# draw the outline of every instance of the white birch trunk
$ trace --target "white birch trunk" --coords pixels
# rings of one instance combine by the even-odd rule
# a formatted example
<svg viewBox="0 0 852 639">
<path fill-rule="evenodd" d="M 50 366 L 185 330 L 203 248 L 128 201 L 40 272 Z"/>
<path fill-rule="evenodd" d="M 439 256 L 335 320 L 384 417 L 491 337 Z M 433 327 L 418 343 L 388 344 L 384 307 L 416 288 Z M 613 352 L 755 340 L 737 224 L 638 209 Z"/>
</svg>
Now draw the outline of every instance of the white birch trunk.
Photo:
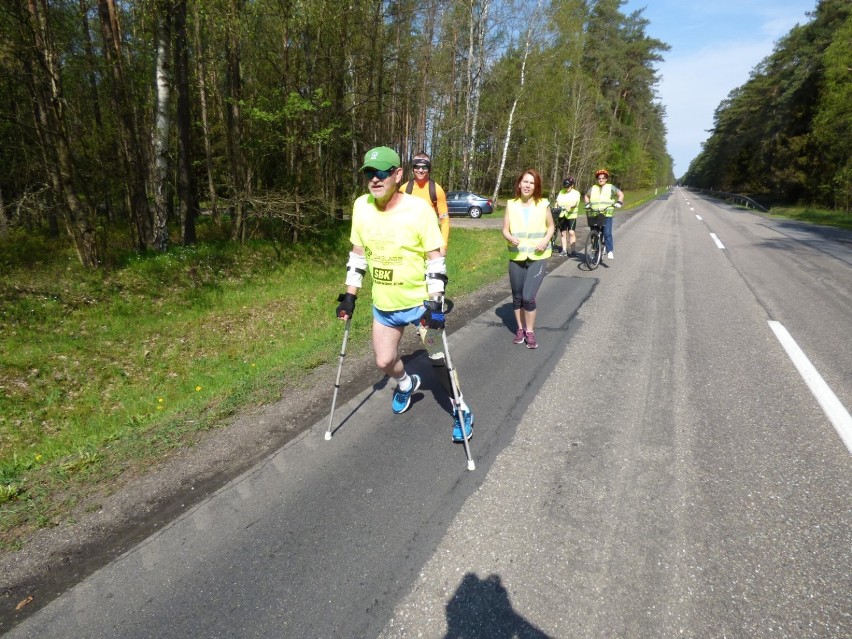
<svg viewBox="0 0 852 639">
<path fill-rule="evenodd" d="M 465 153 L 466 164 L 462 178 L 463 184 L 463 190 L 469 190 L 471 181 L 470 168 L 473 158 L 476 140 L 478 116 L 485 59 L 485 38 L 489 8 L 489 0 L 483 0 L 478 27 L 477 42 L 477 60 L 473 86 L 471 122 L 471 126 Z"/>
<path fill-rule="evenodd" d="M 530 50 L 533 27 L 541 8 L 541 0 L 538 0 L 536 10 L 531 19 L 529 28 L 527 32 L 523 58 L 522 59 L 519 88 L 515 96 L 508 118 L 506 136 L 504 141 L 497 179 L 495 183 L 492 200 L 496 203 L 505 166 L 513 125 L 513 120 L 517 105 L 523 93 L 525 81 L 525 73 L 526 65 Z"/>
<path fill-rule="evenodd" d="M 582 84 L 575 70 L 575 82 L 574 91 L 575 103 L 573 111 L 572 126 L 567 166 L 570 173 L 574 168 L 574 151 L 576 146 L 579 133 L 578 129 L 581 111 L 582 97 Z"/>
<path fill-rule="evenodd" d="M 476 0 L 470 0 L 469 7 L 467 70 L 466 71 L 466 103 L 462 147 L 462 161 L 461 186 L 463 190 L 467 190 L 469 181 L 470 152 L 472 145 L 470 141 L 471 113 L 471 104 L 473 96 L 474 73 L 473 69 L 475 42 L 475 10 Z"/>
<path fill-rule="evenodd" d="M 553 148 L 554 150 L 552 163 L 553 167 L 551 175 L 551 185 L 550 192 L 553 194 L 558 193 L 561 187 L 561 169 L 559 165 L 559 159 L 561 151 L 559 140 L 559 135 L 558 130 L 554 129 L 553 144 Z"/>
<path fill-rule="evenodd" d="M 155 84 L 156 88 L 156 112 L 153 144 L 154 150 L 154 192 L 155 212 L 153 245 L 156 250 L 164 252 L 168 248 L 167 209 L 166 195 L 169 191 L 167 184 L 169 171 L 170 133 L 170 109 L 171 93 L 170 78 L 171 44 L 170 16 L 165 9 L 165 3 L 161 3 L 158 27 L 158 35 Z"/>
</svg>

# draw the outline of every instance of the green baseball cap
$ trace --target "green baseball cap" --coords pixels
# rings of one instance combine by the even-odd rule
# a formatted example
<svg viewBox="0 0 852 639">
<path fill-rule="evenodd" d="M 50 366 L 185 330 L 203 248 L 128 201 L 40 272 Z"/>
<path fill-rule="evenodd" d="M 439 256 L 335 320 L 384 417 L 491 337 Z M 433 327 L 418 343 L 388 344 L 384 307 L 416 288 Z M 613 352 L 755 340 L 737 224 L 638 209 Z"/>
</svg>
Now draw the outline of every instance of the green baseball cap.
<svg viewBox="0 0 852 639">
<path fill-rule="evenodd" d="M 374 148 L 369 151 L 365 154 L 363 166 L 358 170 L 362 171 L 367 168 L 372 168 L 380 170 L 387 170 L 399 167 L 401 164 L 399 156 L 395 151 L 387 147 L 383 146 Z"/>
</svg>

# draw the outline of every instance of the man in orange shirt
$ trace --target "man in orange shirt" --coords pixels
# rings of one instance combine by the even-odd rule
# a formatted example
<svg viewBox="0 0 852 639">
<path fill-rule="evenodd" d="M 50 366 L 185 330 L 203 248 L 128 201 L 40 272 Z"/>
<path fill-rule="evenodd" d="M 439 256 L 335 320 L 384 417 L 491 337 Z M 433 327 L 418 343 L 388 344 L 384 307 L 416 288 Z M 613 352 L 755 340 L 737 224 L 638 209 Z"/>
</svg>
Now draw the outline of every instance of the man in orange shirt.
<svg viewBox="0 0 852 639">
<path fill-rule="evenodd" d="M 442 256 L 446 256 L 450 227 L 450 223 L 446 195 L 442 187 L 430 178 L 431 164 L 430 156 L 424 152 L 419 152 L 412 159 L 413 179 L 405 183 L 400 190 L 405 193 L 412 194 L 422 198 L 430 203 L 437 216 L 443 239 L 443 244 L 440 250 Z"/>
<path fill-rule="evenodd" d="M 440 249 L 440 256 L 445 257 L 447 252 L 450 224 L 446 195 L 442 187 L 430 178 L 431 164 L 431 157 L 423 151 L 414 155 L 412 159 L 412 167 L 414 179 L 407 182 L 400 187 L 401 192 L 417 196 L 429 202 L 437 216 L 442 238 L 442 245 Z M 441 330 L 419 325 L 420 336 L 426 346 L 433 367 L 443 367 L 447 370 L 443 351 Z M 458 409 L 454 405 L 453 410 L 454 424 L 453 441 L 463 441 L 461 422 Z M 444 375 L 437 375 L 449 396 L 454 397 L 448 372 Z M 473 413 L 468 410 L 464 414 L 466 434 L 470 435 L 474 420 Z"/>
</svg>

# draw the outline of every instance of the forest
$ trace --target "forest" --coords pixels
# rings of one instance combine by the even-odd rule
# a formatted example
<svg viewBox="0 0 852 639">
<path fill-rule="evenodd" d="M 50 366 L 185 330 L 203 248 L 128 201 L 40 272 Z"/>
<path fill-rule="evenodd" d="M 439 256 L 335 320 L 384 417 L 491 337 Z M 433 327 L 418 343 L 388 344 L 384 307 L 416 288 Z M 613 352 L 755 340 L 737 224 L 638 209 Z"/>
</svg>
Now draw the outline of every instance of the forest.
<svg viewBox="0 0 852 639">
<path fill-rule="evenodd" d="M 777 42 L 773 52 L 756 67 L 745 84 L 733 90 L 716 109 L 713 128 L 699 155 L 691 164 L 683 181 L 691 186 L 750 195 L 765 204 L 810 204 L 852 213 L 852 56 L 852 4 L 847 0 L 821 0 L 805 25 L 798 25 Z"/>
<path fill-rule="evenodd" d="M 9 0 L 0 8 L 0 240 L 39 233 L 66 243 L 86 269 L 103 269 L 122 251 L 143 254 L 199 242 L 199 224 L 220 241 L 243 243 L 255 237 L 293 244 L 341 215 L 364 188 L 356 170 L 365 151 L 375 145 L 394 146 L 404 159 L 423 149 L 433 154 L 433 177 L 447 189 L 470 189 L 495 197 L 510 190 L 517 173 L 530 165 L 540 170 L 551 193 L 566 174 L 585 176 L 604 165 L 624 190 L 673 184 L 672 161 L 665 147 L 664 107 L 656 96 L 657 65 L 669 45 L 648 36 L 642 11 L 623 13 L 624 0 L 201 0 Z M 813 56 L 830 37 L 827 25 L 816 42 L 807 29 L 789 39 L 807 41 Z M 826 51 L 823 66 L 848 60 L 848 47 Z M 818 88 L 810 74 L 803 74 L 792 98 Z M 826 96 L 825 110 L 846 108 L 840 98 Z M 825 2 L 839 16 L 843 2 Z"/>
</svg>

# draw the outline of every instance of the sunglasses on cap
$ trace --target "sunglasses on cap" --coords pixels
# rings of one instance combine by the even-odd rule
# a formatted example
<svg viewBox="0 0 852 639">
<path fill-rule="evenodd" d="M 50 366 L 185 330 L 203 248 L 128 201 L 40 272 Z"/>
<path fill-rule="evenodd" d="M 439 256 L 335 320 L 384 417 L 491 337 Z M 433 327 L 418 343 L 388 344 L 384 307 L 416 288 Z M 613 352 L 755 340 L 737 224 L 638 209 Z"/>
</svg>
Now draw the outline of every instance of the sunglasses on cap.
<svg viewBox="0 0 852 639">
<path fill-rule="evenodd" d="M 380 170 L 373 168 L 367 168 L 363 170 L 363 173 L 368 180 L 373 180 L 371 179 L 377 178 L 381 180 L 384 180 L 391 176 L 397 169 L 397 167 L 391 167 L 390 169 L 384 170 Z"/>
</svg>

